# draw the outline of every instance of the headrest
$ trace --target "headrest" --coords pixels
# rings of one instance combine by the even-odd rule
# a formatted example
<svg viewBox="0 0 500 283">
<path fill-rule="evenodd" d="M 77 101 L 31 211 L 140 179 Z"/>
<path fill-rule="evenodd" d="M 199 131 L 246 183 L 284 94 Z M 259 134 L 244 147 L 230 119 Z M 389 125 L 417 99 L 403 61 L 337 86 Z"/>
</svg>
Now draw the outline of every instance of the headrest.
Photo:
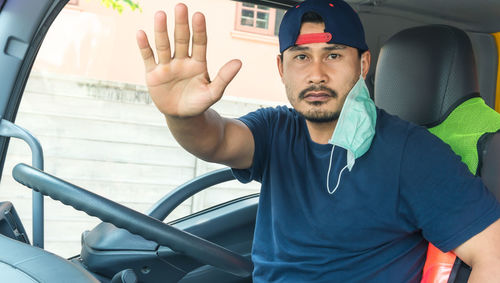
<svg viewBox="0 0 500 283">
<path fill-rule="evenodd" d="M 439 25 L 429 25 L 401 31 L 388 40 L 381 50 L 377 64 L 375 78 L 374 99 L 377 106 L 405 120 L 429 127 L 435 126 L 445 120 L 451 111 L 464 101 L 472 97 L 479 96 L 479 89 L 474 56 L 470 40 L 464 31 L 449 26 Z"/>
</svg>

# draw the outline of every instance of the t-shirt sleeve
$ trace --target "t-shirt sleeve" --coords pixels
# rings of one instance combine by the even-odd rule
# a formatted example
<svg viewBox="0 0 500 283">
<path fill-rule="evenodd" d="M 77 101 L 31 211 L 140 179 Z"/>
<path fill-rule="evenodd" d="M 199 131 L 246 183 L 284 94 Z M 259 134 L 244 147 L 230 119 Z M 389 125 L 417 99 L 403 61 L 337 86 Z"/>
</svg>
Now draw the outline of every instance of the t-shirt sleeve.
<svg viewBox="0 0 500 283">
<path fill-rule="evenodd" d="M 261 182 L 263 172 L 268 155 L 270 134 L 272 129 L 270 127 L 273 108 L 262 108 L 239 118 L 238 119 L 248 126 L 253 136 L 254 148 L 254 153 L 251 167 L 247 169 L 240 169 L 232 168 L 232 172 L 236 179 L 243 183 L 247 183 L 254 180 Z"/>
<path fill-rule="evenodd" d="M 417 127 L 409 134 L 402 157 L 400 173 L 400 215 L 408 220 L 421 230 L 424 237 L 444 252 L 450 251 L 463 243 L 486 228 L 500 217 L 500 207 L 498 202 L 490 191 L 485 187 L 480 178 L 473 175 L 459 157 L 453 152 L 449 146 L 423 128 Z"/>
</svg>

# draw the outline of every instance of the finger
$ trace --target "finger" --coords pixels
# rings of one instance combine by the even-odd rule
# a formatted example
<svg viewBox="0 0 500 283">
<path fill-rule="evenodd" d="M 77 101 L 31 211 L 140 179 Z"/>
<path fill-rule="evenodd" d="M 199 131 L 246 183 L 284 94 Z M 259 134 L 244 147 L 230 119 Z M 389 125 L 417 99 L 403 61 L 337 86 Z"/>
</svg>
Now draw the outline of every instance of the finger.
<svg viewBox="0 0 500 283">
<path fill-rule="evenodd" d="M 166 20 L 166 14 L 162 11 L 160 11 L 155 14 L 154 22 L 155 40 L 156 49 L 157 51 L 159 64 L 165 64 L 170 62 L 171 56 L 170 44 L 168 34 Z"/>
<path fill-rule="evenodd" d="M 207 40 L 205 16 L 201 13 L 195 13 L 193 16 L 192 26 L 193 24 L 193 39 L 192 54 L 192 58 L 198 61 L 203 62 L 207 61 L 206 60 Z"/>
<path fill-rule="evenodd" d="M 148 72 L 152 70 L 156 65 L 154 54 L 149 44 L 147 36 L 145 32 L 141 30 L 139 30 L 136 35 L 136 40 L 143 60 L 145 65 L 146 72 Z"/>
<path fill-rule="evenodd" d="M 174 57 L 179 59 L 188 57 L 189 43 L 190 34 L 188 20 L 188 13 L 186 5 L 182 4 L 178 4 L 175 8 L 175 27 L 174 32 L 175 48 Z"/>
<path fill-rule="evenodd" d="M 219 71 L 217 75 L 214 79 L 209 86 L 210 91 L 214 99 L 218 100 L 221 96 L 227 86 L 234 78 L 241 68 L 242 64 L 240 60 L 231 60 L 222 67 Z"/>
</svg>

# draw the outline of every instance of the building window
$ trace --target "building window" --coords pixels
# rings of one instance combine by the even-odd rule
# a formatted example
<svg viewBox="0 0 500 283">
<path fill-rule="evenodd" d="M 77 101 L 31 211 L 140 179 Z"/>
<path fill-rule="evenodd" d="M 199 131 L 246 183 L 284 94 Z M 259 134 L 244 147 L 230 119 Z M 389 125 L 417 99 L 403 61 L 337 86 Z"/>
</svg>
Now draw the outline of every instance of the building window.
<svg viewBox="0 0 500 283">
<path fill-rule="evenodd" d="M 236 8 L 237 10 L 236 15 L 236 19 L 235 28 L 236 30 L 267 35 L 277 35 L 277 31 L 281 20 L 284 13 L 284 11 L 276 9 L 261 5 L 255 5 L 246 3 L 242 3 L 238 2 Z"/>
</svg>

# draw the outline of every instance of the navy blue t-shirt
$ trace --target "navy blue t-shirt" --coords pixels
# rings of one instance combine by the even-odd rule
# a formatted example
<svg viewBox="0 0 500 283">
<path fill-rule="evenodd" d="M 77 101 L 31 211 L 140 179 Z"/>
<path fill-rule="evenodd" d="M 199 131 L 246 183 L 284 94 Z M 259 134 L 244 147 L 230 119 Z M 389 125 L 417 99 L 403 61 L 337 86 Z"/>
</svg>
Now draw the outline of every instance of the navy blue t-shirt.
<svg viewBox="0 0 500 283">
<path fill-rule="evenodd" d="M 368 152 L 356 160 L 352 171 L 344 170 L 337 190 L 333 195 L 328 194 L 326 182 L 332 146 L 314 143 L 311 139 L 304 119 L 295 110 L 284 107 L 277 107 L 258 110 L 240 118 L 250 129 L 254 137 L 255 151 L 252 167 L 244 170 L 233 169 L 234 176 L 242 182 L 257 181 L 262 183 L 252 254 L 254 265 L 254 282 L 416 282 L 420 280 L 425 259 L 428 240 L 443 251 L 452 250 L 488 226 L 500 217 L 500 207 L 493 195 L 486 189 L 479 178 L 473 176 L 447 145 L 424 129 L 377 109 L 376 135 Z M 336 146 L 333 156 L 330 175 L 330 188 L 335 186 L 341 169 L 346 165 L 346 150 Z"/>
</svg>

